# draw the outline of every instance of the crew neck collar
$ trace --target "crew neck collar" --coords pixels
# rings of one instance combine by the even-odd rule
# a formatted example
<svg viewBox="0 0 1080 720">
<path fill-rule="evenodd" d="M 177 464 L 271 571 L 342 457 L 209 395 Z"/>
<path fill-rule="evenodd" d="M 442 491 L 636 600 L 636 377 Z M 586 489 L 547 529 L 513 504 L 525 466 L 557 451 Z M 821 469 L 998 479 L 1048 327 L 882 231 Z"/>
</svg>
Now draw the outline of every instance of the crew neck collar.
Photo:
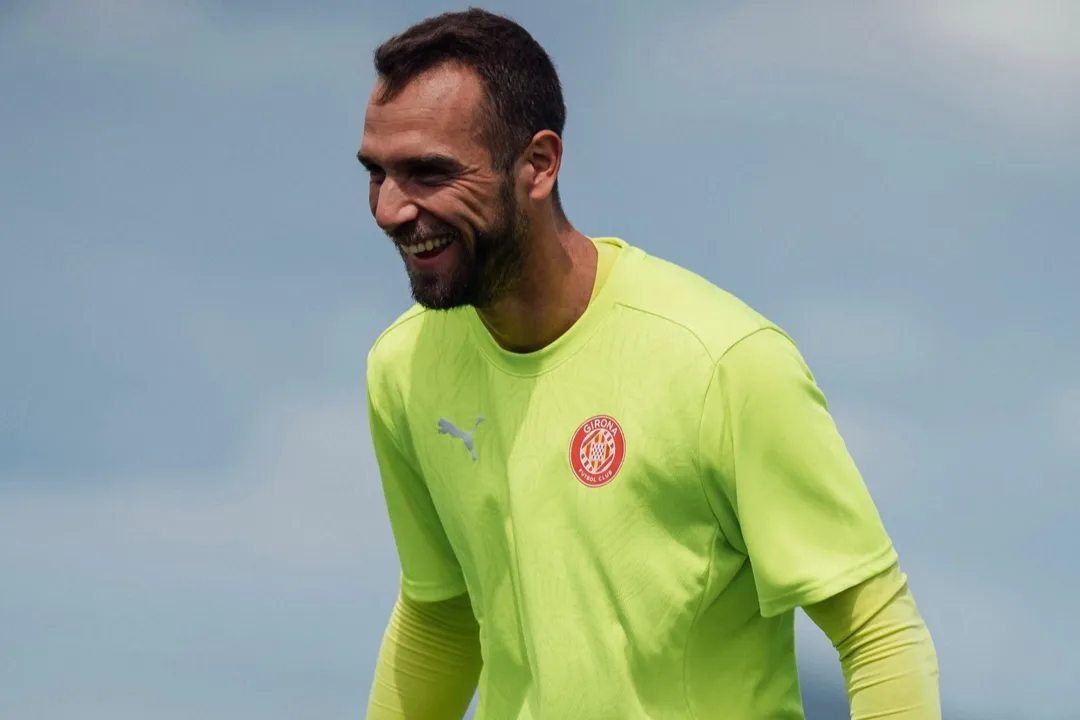
<svg viewBox="0 0 1080 720">
<path fill-rule="evenodd" d="M 523 353 L 509 351 L 498 344 L 473 307 L 465 308 L 468 321 L 478 348 L 492 364 L 509 374 L 525 377 L 540 375 L 551 370 L 575 354 L 588 340 L 608 316 L 608 311 L 615 303 L 619 282 L 634 249 L 621 239 L 612 237 L 589 238 L 595 243 L 613 244 L 619 248 L 607 279 L 582 314 L 569 329 L 553 342 L 533 352 Z"/>
</svg>

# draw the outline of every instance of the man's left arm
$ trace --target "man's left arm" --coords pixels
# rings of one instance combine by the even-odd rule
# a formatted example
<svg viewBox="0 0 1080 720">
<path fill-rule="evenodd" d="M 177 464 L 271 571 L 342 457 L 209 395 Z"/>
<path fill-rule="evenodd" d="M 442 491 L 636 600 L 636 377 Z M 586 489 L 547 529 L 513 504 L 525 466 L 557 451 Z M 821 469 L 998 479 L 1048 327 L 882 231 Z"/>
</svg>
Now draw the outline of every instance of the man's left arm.
<svg viewBox="0 0 1080 720">
<path fill-rule="evenodd" d="M 821 602 L 803 607 L 804 611 L 829 638 L 838 652 L 843 672 L 853 720 L 888 718 L 895 720 L 941 720 L 938 662 L 932 638 L 917 608 L 904 574 L 896 564 L 886 571 Z"/>
<path fill-rule="evenodd" d="M 911 597 L 895 551 L 868 490 L 833 421 L 823 395 L 793 342 L 777 328 L 765 327 L 740 340 L 718 361 L 705 403 L 700 440 L 707 492 L 727 537 L 750 558 L 762 615 L 773 616 L 802 607 L 831 640 L 840 655 L 854 719 L 891 718 L 909 720 L 941 720 L 937 664 L 932 641 Z"/>
</svg>

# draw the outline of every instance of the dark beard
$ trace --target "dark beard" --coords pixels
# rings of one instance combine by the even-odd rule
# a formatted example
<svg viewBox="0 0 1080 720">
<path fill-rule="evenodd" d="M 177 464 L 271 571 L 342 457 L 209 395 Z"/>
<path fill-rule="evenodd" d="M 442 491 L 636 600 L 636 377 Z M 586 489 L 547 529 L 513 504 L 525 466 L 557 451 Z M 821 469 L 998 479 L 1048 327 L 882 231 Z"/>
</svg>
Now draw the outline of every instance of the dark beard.
<svg viewBox="0 0 1080 720">
<path fill-rule="evenodd" d="M 458 244 L 462 257 L 448 274 L 442 274 L 416 271 L 407 265 L 412 297 L 419 304 L 432 310 L 447 310 L 469 305 L 478 308 L 488 308 L 507 294 L 517 283 L 522 275 L 528 250 L 529 224 L 528 218 L 517 205 L 509 178 L 501 184 L 498 195 L 499 209 L 491 228 L 475 231 L 473 253 L 469 253 L 461 233 L 451 228 L 421 229 L 414 225 L 393 237 L 400 244 L 413 244 L 430 238 L 445 237 Z"/>
</svg>

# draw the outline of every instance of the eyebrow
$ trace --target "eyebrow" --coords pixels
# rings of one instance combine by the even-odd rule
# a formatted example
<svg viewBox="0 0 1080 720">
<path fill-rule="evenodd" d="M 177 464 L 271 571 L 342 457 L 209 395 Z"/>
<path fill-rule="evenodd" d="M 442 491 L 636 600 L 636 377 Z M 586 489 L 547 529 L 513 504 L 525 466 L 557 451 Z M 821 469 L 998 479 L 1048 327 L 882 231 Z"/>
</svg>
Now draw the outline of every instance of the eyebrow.
<svg viewBox="0 0 1080 720">
<path fill-rule="evenodd" d="M 422 174 L 429 173 L 452 175 L 465 172 L 466 166 L 456 159 L 447 155 L 432 153 L 402 159 L 394 163 L 410 174 Z M 357 153 L 357 160 L 368 170 L 379 168 L 380 166 L 374 159 L 361 151 Z"/>
<path fill-rule="evenodd" d="M 370 170 L 377 168 L 378 164 L 371 156 L 367 155 L 361 150 L 356 153 L 357 159 L 364 168 Z"/>
</svg>

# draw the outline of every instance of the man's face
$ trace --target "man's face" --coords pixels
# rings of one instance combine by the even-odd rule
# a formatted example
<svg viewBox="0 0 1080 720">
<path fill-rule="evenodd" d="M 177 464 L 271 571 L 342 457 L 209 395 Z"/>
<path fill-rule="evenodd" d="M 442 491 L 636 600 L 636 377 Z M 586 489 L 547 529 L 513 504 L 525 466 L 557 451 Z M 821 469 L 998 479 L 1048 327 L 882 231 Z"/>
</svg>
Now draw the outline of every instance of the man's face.
<svg viewBox="0 0 1080 720">
<path fill-rule="evenodd" d="M 390 101 L 379 103 L 382 86 L 376 86 L 368 106 L 359 158 L 370 173 L 369 203 L 377 223 L 395 243 L 405 262 L 413 297 L 419 304 L 434 309 L 448 309 L 464 305 L 484 307 L 499 299 L 520 277 L 528 243 L 528 218 L 520 209 L 512 175 L 495 171 L 481 133 L 482 84 L 470 70 L 445 65 L 415 79 Z"/>
</svg>

